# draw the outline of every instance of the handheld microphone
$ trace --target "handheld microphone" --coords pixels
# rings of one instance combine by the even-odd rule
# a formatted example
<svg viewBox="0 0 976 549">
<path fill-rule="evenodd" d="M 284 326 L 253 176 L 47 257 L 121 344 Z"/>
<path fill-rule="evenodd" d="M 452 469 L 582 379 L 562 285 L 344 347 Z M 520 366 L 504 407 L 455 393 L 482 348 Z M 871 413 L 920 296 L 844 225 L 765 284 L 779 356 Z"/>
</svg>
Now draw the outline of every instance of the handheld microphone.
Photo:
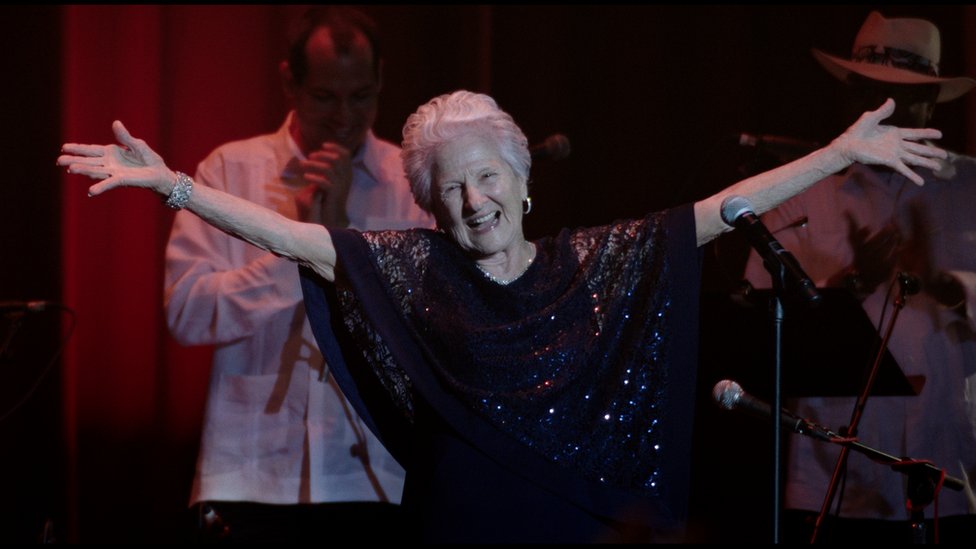
<svg viewBox="0 0 976 549">
<path fill-rule="evenodd" d="M 741 133 L 736 135 L 737 142 L 741 146 L 754 148 L 759 151 L 764 151 L 784 161 L 790 161 L 806 155 L 822 147 L 819 143 L 783 136 L 761 134 Z"/>
<path fill-rule="evenodd" d="M 821 301 L 821 297 L 810 277 L 805 273 L 793 255 L 784 249 L 768 230 L 755 213 L 751 204 L 747 199 L 739 196 L 729 196 L 721 204 L 721 217 L 726 224 L 742 231 L 763 259 L 765 266 L 775 280 L 782 275 L 785 283 L 792 283 L 797 289 L 799 294 L 811 305 L 816 305 Z"/>
<path fill-rule="evenodd" d="M 529 150 L 532 160 L 562 160 L 568 157 L 571 151 L 570 141 L 565 135 L 557 133 L 549 136 L 543 141 L 529 147 Z"/>
<path fill-rule="evenodd" d="M 722 408 L 727 410 L 742 409 L 766 417 L 772 417 L 771 406 L 767 403 L 747 394 L 737 382 L 730 380 L 720 380 L 713 388 L 713 397 Z M 783 408 L 778 416 L 782 426 L 796 433 L 804 434 L 825 441 L 830 441 L 837 436 L 828 430 L 803 418 L 796 416 Z"/>
</svg>

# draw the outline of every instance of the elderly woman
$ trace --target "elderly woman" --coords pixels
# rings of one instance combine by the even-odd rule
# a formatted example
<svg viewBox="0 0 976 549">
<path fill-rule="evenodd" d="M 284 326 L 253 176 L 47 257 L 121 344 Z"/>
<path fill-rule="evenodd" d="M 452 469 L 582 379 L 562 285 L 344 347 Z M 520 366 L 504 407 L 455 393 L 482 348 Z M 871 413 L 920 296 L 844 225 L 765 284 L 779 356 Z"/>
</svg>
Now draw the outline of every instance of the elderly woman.
<svg viewBox="0 0 976 549">
<path fill-rule="evenodd" d="M 66 144 L 57 162 L 71 172 L 102 180 L 89 188 L 92 196 L 120 186 L 146 187 L 166 197 L 169 206 L 188 209 L 211 224 L 253 244 L 299 262 L 308 316 L 331 371 L 353 404 L 408 472 L 402 504 L 413 514 L 416 533 L 423 541 L 538 542 L 668 539 L 685 518 L 696 355 L 700 246 L 730 229 L 720 218 L 720 203 L 732 193 L 749 199 L 759 214 L 855 162 L 887 165 L 920 183 L 910 166 L 933 168 L 945 152 L 915 141 L 940 137 L 938 130 L 897 128 L 879 125 L 893 110 L 893 101 L 867 114 L 825 148 L 785 166 L 748 179 L 695 204 L 604 227 L 569 231 L 533 242 L 524 239 L 521 217 L 531 208 L 528 183 L 531 162 L 525 135 L 489 96 L 461 91 L 435 98 L 410 116 L 404 128 L 403 161 L 417 203 L 436 217 L 438 230 L 359 232 L 292 221 L 240 199 L 194 183 L 184 174 L 171 171 L 157 154 L 117 122 L 112 126 L 122 146 Z"/>
</svg>

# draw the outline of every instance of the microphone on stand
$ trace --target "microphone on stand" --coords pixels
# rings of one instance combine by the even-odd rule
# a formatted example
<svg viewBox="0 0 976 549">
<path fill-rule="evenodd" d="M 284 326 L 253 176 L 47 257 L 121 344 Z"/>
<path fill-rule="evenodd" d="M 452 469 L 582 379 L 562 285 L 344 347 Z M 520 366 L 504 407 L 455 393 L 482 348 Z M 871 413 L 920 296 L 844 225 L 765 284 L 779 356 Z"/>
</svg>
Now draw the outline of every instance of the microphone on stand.
<svg viewBox="0 0 976 549">
<path fill-rule="evenodd" d="M 784 162 L 791 161 L 806 155 L 822 147 L 819 143 L 785 136 L 745 133 L 738 133 L 735 138 L 740 146 L 753 148 L 758 151 L 765 152 Z"/>
<path fill-rule="evenodd" d="M 752 205 L 746 198 L 739 196 L 729 196 L 722 202 L 720 214 L 723 221 L 743 233 L 762 258 L 767 269 L 774 278 L 781 270 L 788 280 L 783 282 L 794 284 L 799 294 L 811 305 L 817 305 L 822 299 L 811 278 L 807 275 L 793 255 L 782 247 L 754 212 Z"/>
<path fill-rule="evenodd" d="M 772 417 L 771 405 L 746 393 L 737 382 L 730 380 L 720 380 L 713 388 L 713 397 L 722 408 L 727 410 L 742 409 L 764 417 Z M 782 426 L 796 433 L 804 434 L 828 442 L 837 436 L 827 429 L 794 414 L 782 408 L 778 418 Z"/>
<path fill-rule="evenodd" d="M 533 161 L 542 160 L 552 160 L 550 161 L 562 160 L 568 157 L 571 151 L 571 147 L 569 139 L 561 133 L 557 133 L 549 136 L 543 141 L 529 147 L 530 154 Z"/>
<path fill-rule="evenodd" d="M 911 273 L 905 272 L 898 272 L 897 277 L 902 294 L 906 296 L 917 294 L 921 289 L 921 284 L 918 277 Z"/>
</svg>

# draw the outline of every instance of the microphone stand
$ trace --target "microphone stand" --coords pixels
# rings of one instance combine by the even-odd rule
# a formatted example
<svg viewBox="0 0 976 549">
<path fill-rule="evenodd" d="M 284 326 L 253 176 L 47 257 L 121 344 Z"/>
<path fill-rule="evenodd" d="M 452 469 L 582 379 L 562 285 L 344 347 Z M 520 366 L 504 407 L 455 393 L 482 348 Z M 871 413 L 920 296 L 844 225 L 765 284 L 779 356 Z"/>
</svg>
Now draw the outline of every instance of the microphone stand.
<svg viewBox="0 0 976 549">
<path fill-rule="evenodd" d="M 786 261 L 772 262 L 764 260 L 764 265 L 771 276 L 773 290 L 770 303 L 774 332 L 774 373 L 772 410 L 782 410 L 782 350 L 784 307 L 784 301 L 788 289 L 795 289 L 797 293 L 806 299 L 809 305 L 814 306 L 819 302 L 819 295 L 811 282 L 809 287 L 797 283 L 794 288 L 788 288 Z M 778 544 L 780 539 L 781 490 L 782 478 L 782 435 L 778 423 L 773 421 L 773 514 L 772 518 L 773 536 L 773 543 Z"/>
<path fill-rule="evenodd" d="M 881 362 L 900 312 L 904 306 L 906 296 L 918 292 L 917 280 L 912 283 L 910 276 L 899 273 L 897 277 L 899 284 L 899 291 L 895 300 L 891 319 L 887 327 L 866 382 L 856 402 L 850 423 L 843 431 L 844 436 L 854 438 L 857 434 L 857 429 L 867 401 L 873 387 Z M 846 466 L 850 446 L 843 445 L 835 465 L 821 509 L 815 522 L 810 542 L 812 544 L 816 542 L 825 517 L 833 502 L 841 475 Z M 924 537 L 924 522 L 913 520 L 913 528 L 921 528 Z"/>
<path fill-rule="evenodd" d="M 772 410 L 782 410 L 781 379 L 782 331 L 784 315 L 783 299 L 785 294 L 786 278 L 786 271 L 784 266 L 781 262 L 776 270 L 771 264 L 763 261 L 771 276 L 773 291 L 770 304 L 774 331 L 774 376 Z M 781 429 L 778 421 L 772 421 L 773 437 L 773 489 L 772 542 L 778 545 L 780 538 L 780 512 L 781 504 L 780 499 L 782 474 L 781 469 Z"/>
<path fill-rule="evenodd" d="M 895 471 L 907 475 L 908 493 L 908 506 L 912 511 L 912 525 L 914 543 L 924 543 L 925 535 L 922 513 L 925 506 L 932 502 L 939 486 L 962 492 L 966 485 L 965 480 L 945 474 L 944 470 L 930 462 L 906 457 L 900 458 L 863 444 L 855 439 L 842 437 L 803 418 L 798 418 L 796 432 L 821 440 L 825 440 L 811 430 L 798 427 L 804 425 L 813 425 L 820 429 L 820 434 L 826 436 L 828 441 L 841 445 L 843 451 L 854 450 L 866 456 L 876 463 L 888 465 Z"/>
<path fill-rule="evenodd" d="M 826 436 L 828 441 L 841 445 L 844 455 L 849 450 L 855 450 L 877 463 L 888 465 L 895 471 L 907 476 L 907 507 L 912 511 L 911 524 L 913 543 L 926 543 L 926 533 L 924 523 L 924 507 L 933 502 L 940 488 L 945 487 L 960 492 L 965 489 L 966 484 L 963 480 L 946 474 L 944 470 L 929 462 L 905 457 L 899 458 L 866 445 L 852 438 L 844 438 L 830 431 L 817 426 L 821 434 Z M 821 440 L 825 440 L 810 430 L 798 428 L 802 425 L 816 425 L 802 418 L 798 418 L 794 431 Z M 816 526 L 820 527 L 820 516 Z"/>
</svg>

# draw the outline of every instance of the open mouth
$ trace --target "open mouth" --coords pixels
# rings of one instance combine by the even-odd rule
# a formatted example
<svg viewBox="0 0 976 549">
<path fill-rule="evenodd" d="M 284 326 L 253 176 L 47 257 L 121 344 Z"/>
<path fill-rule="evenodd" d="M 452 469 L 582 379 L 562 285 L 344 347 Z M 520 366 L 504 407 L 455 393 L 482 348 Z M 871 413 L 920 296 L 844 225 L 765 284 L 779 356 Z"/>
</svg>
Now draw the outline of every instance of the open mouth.
<svg viewBox="0 0 976 549">
<path fill-rule="evenodd" d="M 500 216 L 500 211 L 495 211 L 490 213 L 476 217 L 467 221 L 467 226 L 476 232 L 486 232 L 497 226 Z"/>
</svg>

